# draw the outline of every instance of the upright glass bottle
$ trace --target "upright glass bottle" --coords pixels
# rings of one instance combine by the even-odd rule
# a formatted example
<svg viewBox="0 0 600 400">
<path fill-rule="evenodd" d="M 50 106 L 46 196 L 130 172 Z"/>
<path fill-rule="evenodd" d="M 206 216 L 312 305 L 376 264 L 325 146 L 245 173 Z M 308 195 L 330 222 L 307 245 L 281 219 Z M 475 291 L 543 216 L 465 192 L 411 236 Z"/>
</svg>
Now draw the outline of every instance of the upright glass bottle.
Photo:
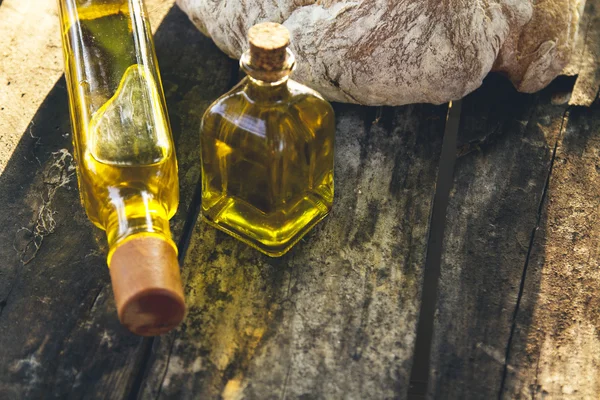
<svg viewBox="0 0 600 400">
<path fill-rule="evenodd" d="M 215 102 L 204 114 L 201 131 L 202 177 L 202 214 L 205 221 L 239 239 L 270 256 L 282 256 L 331 210 L 334 191 L 333 169 L 334 157 L 334 113 L 331 105 L 316 92 L 290 79 L 294 66 L 294 56 L 289 50 L 289 32 L 280 24 L 264 23 L 252 27 L 249 32 L 249 49 L 242 57 L 240 63 L 247 76 L 234 88 Z"/>
<path fill-rule="evenodd" d="M 178 186 L 177 163 L 148 19 L 141 0 L 58 0 L 73 133 L 74 152 L 78 165 L 78 180 L 81 197 L 89 219 L 106 232 L 109 246 L 108 261 L 120 321 L 135 333 L 143 335 L 160 334 L 176 326 L 182 320 L 185 310 L 176 247 L 171 237 L 169 219 L 175 214 L 178 204 Z"/>
</svg>

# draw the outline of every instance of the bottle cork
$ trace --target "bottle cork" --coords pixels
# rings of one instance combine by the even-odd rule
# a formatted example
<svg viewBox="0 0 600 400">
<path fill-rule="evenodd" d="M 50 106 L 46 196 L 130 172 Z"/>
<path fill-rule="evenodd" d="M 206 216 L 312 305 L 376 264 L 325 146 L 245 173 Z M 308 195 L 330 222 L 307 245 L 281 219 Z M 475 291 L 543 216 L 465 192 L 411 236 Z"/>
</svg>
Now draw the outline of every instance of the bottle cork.
<svg viewBox="0 0 600 400">
<path fill-rule="evenodd" d="M 155 237 L 143 236 L 128 241 L 117 247 L 112 256 L 110 263 L 110 274 L 119 318 L 122 324 L 132 332 L 142 336 L 153 336 L 165 333 L 177 326 L 183 319 L 185 312 L 185 305 L 176 251 L 167 241 Z"/>
<path fill-rule="evenodd" d="M 276 23 L 266 22 L 255 25 L 249 30 L 248 35 L 250 50 L 250 63 L 253 68 L 265 71 L 279 71 L 283 69 L 286 64 L 287 56 L 287 48 L 290 42 L 290 33 L 283 25 Z"/>
</svg>

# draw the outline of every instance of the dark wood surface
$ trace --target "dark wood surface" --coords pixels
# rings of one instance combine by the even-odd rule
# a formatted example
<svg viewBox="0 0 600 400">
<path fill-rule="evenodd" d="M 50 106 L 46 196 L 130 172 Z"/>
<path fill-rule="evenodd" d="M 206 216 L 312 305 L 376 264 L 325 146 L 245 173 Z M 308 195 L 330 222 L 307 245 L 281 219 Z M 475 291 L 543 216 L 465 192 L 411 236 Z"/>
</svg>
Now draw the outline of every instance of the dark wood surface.
<svg viewBox="0 0 600 400">
<path fill-rule="evenodd" d="M 106 261 L 105 235 L 88 221 L 80 204 L 73 164 L 67 97 L 64 79 L 62 77 L 50 91 L 21 140 L 0 177 L 0 242 L 0 342 L 0 398 L 86 397 L 123 399 L 137 390 L 153 342 L 131 334 L 118 323 Z M 172 8 L 156 32 L 155 39 L 178 157 L 181 187 L 181 200 L 178 213 L 172 222 L 173 235 L 183 249 L 189 237 L 184 233 L 195 217 L 192 203 L 199 177 L 199 122 L 204 111 L 211 101 L 231 86 L 232 71 L 238 67 L 191 25 L 187 17 L 177 8 Z M 176 47 L 172 43 L 186 43 Z"/>
<path fill-rule="evenodd" d="M 537 95 L 518 94 L 503 77 L 490 75 L 481 88 L 463 100 L 454 173 L 445 219 L 431 221 L 434 193 L 448 186 L 437 183 L 441 152 L 447 106 L 418 105 L 394 108 L 364 107 L 336 104 L 336 194 L 334 212 L 283 258 L 271 259 L 198 221 L 199 121 L 207 105 L 237 81 L 237 66 L 195 29 L 176 5 L 165 16 L 155 38 L 180 165 L 181 205 L 172 225 L 179 247 L 189 313 L 180 328 L 162 337 L 143 339 L 130 334 L 118 324 L 105 258 L 105 235 L 88 223 L 77 194 L 64 78 L 45 86 L 45 97 L 18 136 L 0 176 L 0 385 L 0 399 L 73 398 L 373 399 L 407 398 L 415 342 L 428 244 L 441 251 L 440 276 L 434 319 L 427 398 L 452 399 L 524 398 L 593 399 L 600 397 L 600 272 L 600 102 L 589 107 L 568 106 L 569 94 L 576 87 L 576 100 L 590 97 L 598 68 L 589 72 L 597 30 L 588 31 L 581 55 L 583 83 L 563 76 Z M 428 243 L 430 229 L 445 225 L 443 243 Z M 20 125 L 0 112 L 0 127 Z M 597 0 L 590 0 L 585 11 L 595 16 Z"/>
<path fill-rule="evenodd" d="M 600 393 L 600 271 L 600 104 L 597 100 L 591 108 L 571 108 L 565 117 L 563 129 L 557 138 L 556 151 L 551 163 L 551 171 L 546 195 L 540 210 L 536 233 L 532 240 L 521 302 L 514 324 L 514 335 L 509 343 L 506 380 L 503 389 L 503 396 L 507 398 L 598 398 Z"/>
<path fill-rule="evenodd" d="M 572 82 L 554 82 L 549 88 L 535 95 L 518 94 L 503 77 L 489 77 L 481 89 L 464 100 L 462 122 L 459 139 L 459 151 L 446 221 L 447 226 L 442 257 L 438 304 L 434 332 L 430 396 L 436 398 L 467 398 L 476 394 L 484 398 L 495 398 L 502 384 L 505 365 L 506 347 L 511 335 L 512 322 L 532 238 L 538 231 L 540 203 L 544 195 L 556 145 L 567 104 L 555 105 L 551 104 L 551 95 Z"/>
<path fill-rule="evenodd" d="M 333 212 L 284 257 L 275 259 L 264 256 L 201 222 L 196 225 L 184 266 L 189 314 L 181 329 L 161 339 L 154 352 L 141 397 L 168 398 L 193 398 L 198 392 L 209 398 L 344 398 L 397 398 L 405 395 L 411 363 L 430 216 L 446 108 L 422 105 L 383 110 L 379 116 L 374 109 L 343 105 L 335 107 L 339 125 L 336 134 L 336 198 Z"/>
</svg>

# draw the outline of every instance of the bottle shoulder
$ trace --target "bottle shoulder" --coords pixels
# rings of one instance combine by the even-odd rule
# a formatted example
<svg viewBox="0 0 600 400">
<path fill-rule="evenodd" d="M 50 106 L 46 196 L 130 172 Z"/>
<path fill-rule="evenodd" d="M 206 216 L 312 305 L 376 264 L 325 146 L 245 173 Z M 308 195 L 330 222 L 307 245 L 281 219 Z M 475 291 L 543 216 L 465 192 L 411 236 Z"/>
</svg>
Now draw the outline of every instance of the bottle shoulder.
<svg viewBox="0 0 600 400">
<path fill-rule="evenodd" d="M 204 115 L 203 122 L 217 119 L 224 122 L 235 123 L 241 119 L 249 118 L 267 120 L 279 119 L 287 116 L 296 117 L 305 122 L 324 123 L 332 122 L 334 118 L 334 112 L 330 103 L 314 90 L 293 80 L 286 82 L 286 91 L 272 99 L 257 98 L 252 96 L 249 78 L 244 78 L 239 84 L 213 102 Z"/>
<path fill-rule="evenodd" d="M 288 83 L 288 87 L 293 97 L 297 99 L 297 101 L 306 101 L 313 102 L 317 104 L 322 104 L 324 108 L 328 107 L 331 108 L 331 105 L 320 93 L 313 89 L 294 80 L 290 79 Z"/>
<path fill-rule="evenodd" d="M 290 81 L 290 91 L 295 94 L 293 95 L 294 101 L 290 102 L 290 108 L 297 110 L 299 114 L 307 116 L 312 120 L 325 123 L 329 122 L 333 123 L 334 117 L 334 111 L 332 105 L 318 92 L 306 86 L 294 81 Z"/>
<path fill-rule="evenodd" d="M 223 94 L 211 103 L 204 113 L 204 118 L 213 113 L 218 113 L 225 107 L 229 108 L 239 102 L 243 101 L 242 90 L 239 89 L 243 82 L 240 82 L 227 92 Z"/>
</svg>

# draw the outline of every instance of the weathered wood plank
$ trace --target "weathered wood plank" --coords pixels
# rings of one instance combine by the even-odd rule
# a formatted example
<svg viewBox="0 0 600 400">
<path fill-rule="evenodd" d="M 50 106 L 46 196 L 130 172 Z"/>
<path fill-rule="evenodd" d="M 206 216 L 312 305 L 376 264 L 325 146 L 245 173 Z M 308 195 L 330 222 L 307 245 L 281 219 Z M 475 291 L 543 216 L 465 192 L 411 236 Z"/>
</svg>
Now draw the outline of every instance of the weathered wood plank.
<svg viewBox="0 0 600 400">
<path fill-rule="evenodd" d="M 462 124 L 459 133 L 459 152 L 455 170 L 454 184 L 448 206 L 439 285 L 438 305 L 434 327 L 429 388 L 429 397 L 442 399 L 497 398 L 502 380 L 506 348 L 511 332 L 511 324 L 532 233 L 536 228 L 538 210 L 550 168 L 554 148 L 567 104 L 552 105 L 552 93 L 563 92 L 563 81 L 555 82 L 550 88 L 536 95 L 518 94 L 503 77 L 490 76 L 481 88 L 463 100 Z M 569 89 L 572 79 L 565 85 Z"/>
<path fill-rule="evenodd" d="M 136 391 L 135 385 L 149 350 L 147 341 L 130 334 L 118 323 L 105 258 L 104 234 L 89 223 L 80 204 L 75 181 L 66 93 L 64 80 L 60 80 L 49 94 L 20 141 L 0 178 L 0 258 L 3 262 L 0 266 L 0 398 L 84 397 L 121 399 Z M 206 106 L 229 86 L 231 70 L 235 65 L 207 39 L 198 32 L 178 8 L 172 8 L 159 29 L 155 38 L 180 165 L 181 203 L 172 227 L 176 238 L 181 237 L 184 223 L 199 173 L 199 121 Z"/>
<path fill-rule="evenodd" d="M 600 68 L 597 67 L 600 63 L 600 0 L 586 0 L 584 10 L 580 20 L 578 39 L 569 64 L 565 69 L 563 73 L 570 75 L 578 75 L 572 95 L 569 104 L 573 105 L 590 106 L 598 96 L 600 88 Z"/>
<path fill-rule="evenodd" d="M 514 336 L 509 354 L 507 376 L 503 398 L 552 399 L 597 399 L 600 394 L 600 263 L 600 103 L 597 101 L 592 108 L 574 108 L 569 111 L 566 128 L 557 148 L 542 215 L 531 253 L 521 304 L 517 316 Z"/>
<path fill-rule="evenodd" d="M 32 118 L 50 90 L 63 72 L 62 54 L 60 48 L 60 36 L 55 2 L 49 1 L 40 2 L 35 0 L 3 0 L 0 11 L 0 169 L 1 174 Z"/>
<path fill-rule="evenodd" d="M 312 398 L 405 398 L 413 353 L 423 267 L 446 108 L 421 105 L 386 110 L 377 118 L 375 109 L 336 105 L 338 124 L 336 139 L 336 196 L 333 213 L 289 253 L 280 259 L 268 258 L 202 223 L 197 225 L 184 266 L 189 313 L 182 329 L 159 340 L 142 393 L 143 398 L 218 398 L 231 399 Z"/>
</svg>

